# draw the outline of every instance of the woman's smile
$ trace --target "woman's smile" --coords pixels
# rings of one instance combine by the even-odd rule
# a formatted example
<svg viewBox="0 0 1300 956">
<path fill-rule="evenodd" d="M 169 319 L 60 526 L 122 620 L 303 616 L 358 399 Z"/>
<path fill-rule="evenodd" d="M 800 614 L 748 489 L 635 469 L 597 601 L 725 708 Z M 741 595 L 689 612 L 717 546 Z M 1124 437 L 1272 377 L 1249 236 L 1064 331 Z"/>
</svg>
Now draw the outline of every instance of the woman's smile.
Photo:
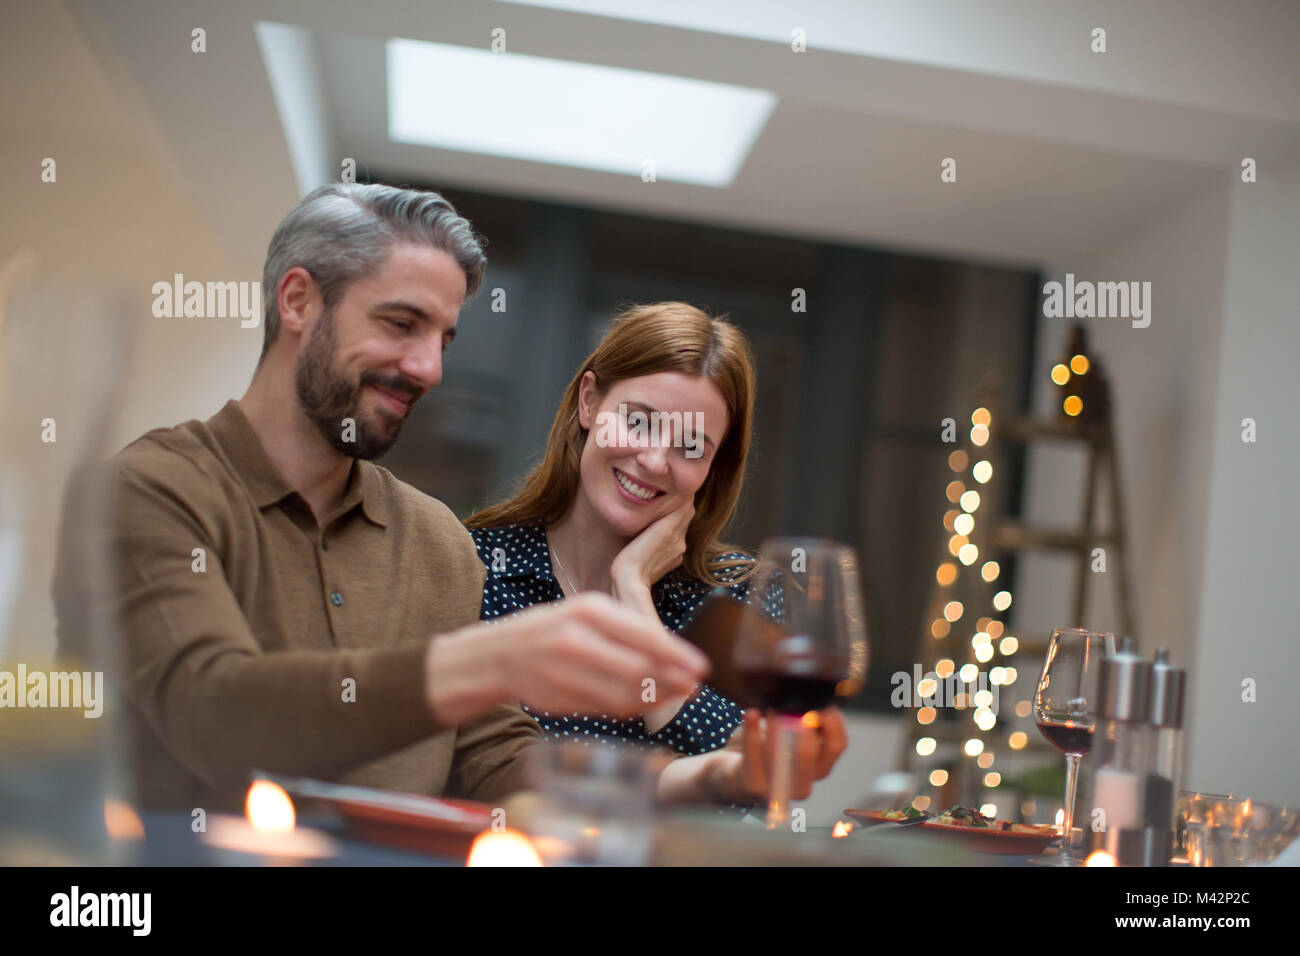
<svg viewBox="0 0 1300 956">
<path fill-rule="evenodd" d="M 634 480 L 631 476 L 617 468 L 612 468 L 615 483 L 625 498 L 639 505 L 647 504 L 662 496 L 665 492 L 661 490 Z"/>
</svg>

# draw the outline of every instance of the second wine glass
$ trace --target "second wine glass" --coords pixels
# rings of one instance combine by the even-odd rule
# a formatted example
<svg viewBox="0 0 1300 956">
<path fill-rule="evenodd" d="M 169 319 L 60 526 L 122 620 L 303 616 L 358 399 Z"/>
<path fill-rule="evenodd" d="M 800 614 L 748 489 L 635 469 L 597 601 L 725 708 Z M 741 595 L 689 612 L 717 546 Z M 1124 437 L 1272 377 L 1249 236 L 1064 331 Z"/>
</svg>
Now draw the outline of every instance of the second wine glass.
<svg viewBox="0 0 1300 956">
<path fill-rule="evenodd" d="M 1037 727 L 1047 740 L 1066 754 L 1067 768 L 1061 849 L 1056 855 L 1032 858 L 1032 862 L 1044 865 L 1077 866 L 1081 863 L 1071 850 L 1074 810 L 1080 758 L 1090 751 L 1096 726 L 1101 658 L 1116 651 L 1113 634 L 1070 628 L 1055 628 L 1034 697 L 1034 717 Z"/>
</svg>

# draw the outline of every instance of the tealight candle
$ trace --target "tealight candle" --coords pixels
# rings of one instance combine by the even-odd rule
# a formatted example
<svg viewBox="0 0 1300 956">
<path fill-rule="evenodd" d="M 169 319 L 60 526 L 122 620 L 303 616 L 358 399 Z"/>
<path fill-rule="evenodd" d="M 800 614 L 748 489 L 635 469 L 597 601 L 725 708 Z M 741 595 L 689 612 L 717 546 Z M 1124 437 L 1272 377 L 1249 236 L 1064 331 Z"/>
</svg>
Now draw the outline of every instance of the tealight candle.
<svg viewBox="0 0 1300 956">
<path fill-rule="evenodd" d="M 307 860 L 327 858 L 337 855 L 336 842 L 323 832 L 309 828 L 275 831 L 260 830 L 244 818 L 225 815 L 213 815 L 208 818 L 206 831 L 199 837 L 204 844 L 217 850 L 259 856 L 271 863 L 292 865 Z M 238 862 L 228 858 L 227 862 Z"/>
<path fill-rule="evenodd" d="M 330 857 L 336 855 L 337 850 L 333 840 L 321 831 L 295 828 L 296 817 L 292 801 L 281 787 L 268 781 L 260 780 L 253 783 L 246 799 L 246 819 L 220 814 L 211 818 L 201 839 L 206 844 L 220 851 L 249 854 L 267 858 L 267 862 L 295 864 L 304 860 Z"/>
</svg>

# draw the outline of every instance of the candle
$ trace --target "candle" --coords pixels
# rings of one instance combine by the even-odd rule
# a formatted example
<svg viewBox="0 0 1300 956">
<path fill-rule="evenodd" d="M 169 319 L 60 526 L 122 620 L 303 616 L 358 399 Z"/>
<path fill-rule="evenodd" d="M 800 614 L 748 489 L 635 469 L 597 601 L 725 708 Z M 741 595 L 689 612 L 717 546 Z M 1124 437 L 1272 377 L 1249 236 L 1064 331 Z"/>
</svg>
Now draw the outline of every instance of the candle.
<svg viewBox="0 0 1300 956">
<path fill-rule="evenodd" d="M 524 834 L 509 829 L 501 831 L 487 831 L 479 835 L 474 841 L 467 859 L 467 866 L 474 867 L 541 867 L 544 862 L 531 841 Z"/>
<path fill-rule="evenodd" d="M 1102 809 L 1105 815 L 1101 821 L 1106 835 L 1104 843 L 1111 855 L 1118 856 L 1119 831 L 1123 829 L 1135 829 L 1141 826 L 1140 786 L 1138 775 L 1109 768 L 1102 768 L 1097 771 L 1094 778 L 1094 807 Z"/>
<path fill-rule="evenodd" d="M 199 837 L 204 844 L 227 854 L 240 853 L 263 857 L 265 862 L 280 865 L 286 864 L 293 865 L 307 860 L 327 858 L 337 855 L 336 842 L 322 831 L 306 828 L 278 831 L 259 830 L 250 822 L 240 817 L 224 815 L 213 815 L 208 818 L 206 831 Z M 239 859 L 226 855 L 220 862 L 239 863 Z"/>
<path fill-rule="evenodd" d="M 337 849 L 332 839 L 320 831 L 296 828 L 296 816 L 291 799 L 281 787 L 268 781 L 260 780 L 253 783 L 246 799 L 246 819 L 233 816 L 216 815 L 211 818 L 201 839 L 204 843 L 228 854 L 241 853 L 264 857 L 266 862 L 277 864 L 293 864 L 306 860 L 336 856 Z M 238 859 L 227 856 L 224 862 L 237 863 Z"/>
</svg>

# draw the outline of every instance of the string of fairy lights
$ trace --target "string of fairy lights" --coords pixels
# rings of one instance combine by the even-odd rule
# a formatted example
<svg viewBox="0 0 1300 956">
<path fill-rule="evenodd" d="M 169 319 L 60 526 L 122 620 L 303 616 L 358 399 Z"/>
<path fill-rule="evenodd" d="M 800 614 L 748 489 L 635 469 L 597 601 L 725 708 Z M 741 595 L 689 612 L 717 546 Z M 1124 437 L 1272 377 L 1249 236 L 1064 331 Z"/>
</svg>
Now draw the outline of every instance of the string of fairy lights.
<svg viewBox="0 0 1300 956">
<path fill-rule="evenodd" d="M 970 414 L 969 449 L 956 449 L 948 456 L 948 467 L 953 474 L 944 491 L 950 505 L 943 518 L 948 554 L 935 571 L 942 607 L 930 623 L 930 635 L 943 642 L 968 618 L 965 604 L 954 596 L 962 593 L 963 576 L 975 575 L 982 584 L 975 591 L 981 592 L 996 584 L 1002 572 L 999 562 L 990 558 L 981 561 L 980 547 L 974 541 L 982 488 L 987 495 L 994 473 L 994 464 L 982 454 L 992 435 L 993 420 L 988 408 L 978 407 Z M 972 636 L 963 644 L 965 661 L 959 667 L 954 655 L 934 662 L 932 670 L 938 679 L 946 681 L 955 674 L 961 684 L 949 703 L 975 726 L 960 749 L 966 758 L 974 760 L 986 789 L 994 789 L 1001 784 L 1001 773 L 992 769 L 997 757 L 989 736 L 997 724 L 993 693 L 987 687 L 973 688 L 979 677 L 979 667 L 1001 655 L 1007 658 L 1018 650 L 1018 638 L 1006 632 L 1006 623 L 994 615 L 1003 615 L 1012 605 L 1012 592 L 1001 588 L 990 597 L 990 613 L 975 620 Z M 1015 667 L 999 663 L 988 671 L 988 684 L 1012 686 L 1018 677 Z M 935 736 L 921 736 L 915 745 L 918 756 L 932 756 L 939 746 Z M 931 725 L 938 717 L 936 707 L 922 705 L 915 716 L 921 726 Z M 938 690 L 937 679 L 925 677 L 916 690 L 922 699 L 934 697 Z M 945 767 L 931 770 L 928 779 L 932 786 L 941 787 L 948 783 L 949 772 Z M 922 794 L 912 801 L 917 810 L 928 810 L 932 798 Z M 982 812 L 995 817 L 998 808 L 991 801 L 980 806 Z"/>
<path fill-rule="evenodd" d="M 974 726 L 960 747 L 962 758 L 974 761 L 984 791 L 996 791 L 1002 782 L 1002 773 L 994 768 L 998 756 L 994 743 L 999 725 L 993 694 L 986 686 L 972 691 L 978 680 L 980 666 L 995 662 L 988 672 L 987 683 L 1006 689 L 1017 683 L 1018 671 L 1009 661 L 1019 650 L 1020 640 L 1008 631 L 1004 617 L 1013 603 L 1012 591 L 1004 587 L 994 591 L 1003 568 L 989 555 L 982 562 L 980 548 L 974 541 L 982 490 L 987 497 L 995 468 L 986 451 L 992 436 L 993 416 L 986 407 L 977 407 L 970 416 L 969 445 L 950 452 L 947 463 L 952 475 L 944 490 L 949 506 L 943 517 L 948 553 L 934 572 L 940 595 L 928 631 L 937 642 L 948 641 L 967 618 L 967 607 L 955 596 L 962 593 L 962 583 L 973 584 L 972 593 L 989 601 L 988 613 L 976 619 L 969 640 L 960 644 L 964 661 L 959 668 L 954 654 L 935 661 L 931 669 L 938 679 L 947 681 L 955 672 L 961 686 L 948 703 Z M 1074 419 L 1083 412 L 1082 380 L 1092 366 L 1087 356 L 1081 352 L 1051 368 L 1050 379 L 1065 395 L 1059 396 L 1061 412 Z M 935 755 L 939 745 L 934 736 L 920 736 L 914 744 L 918 757 Z M 1006 737 L 1006 747 L 1020 752 L 1030 743 L 1026 731 L 1014 730 Z M 927 676 L 917 685 L 917 696 L 924 699 L 936 696 L 938 681 Z M 933 725 L 939 714 L 934 706 L 921 706 L 916 713 L 918 725 Z M 942 767 L 930 770 L 928 780 L 932 787 L 943 787 L 949 781 L 950 771 Z M 1033 710 L 1031 700 L 1019 700 L 1013 711 L 1018 718 L 1028 718 Z M 978 807 L 986 816 L 997 817 L 996 795 Z M 923 793 L 912 800 L 912 806 L 921 811 L 930 809 L 931 797 Z M 1021 807 L 1024 814 L 1033 809 L 1030 801 Z"/>
<path fill-rule="evenodd" d="M 1063 388 L 1070 384 L 1072 377 L 1080 381 L 1089 371 L 1091 364 L 1087 356 L 1081 353 L 1072 356 L 1068 363 L 1058 363 L 1052 368 L 1050 376 L 1053 383 Z M 1084 405 L 1082 397 L 1077 393 L 1078 389 L 1071 388 L 1061 403 L 1062 410 L 1068 417 L 1077 417 L 1082 413 Z"/>
</svg>

